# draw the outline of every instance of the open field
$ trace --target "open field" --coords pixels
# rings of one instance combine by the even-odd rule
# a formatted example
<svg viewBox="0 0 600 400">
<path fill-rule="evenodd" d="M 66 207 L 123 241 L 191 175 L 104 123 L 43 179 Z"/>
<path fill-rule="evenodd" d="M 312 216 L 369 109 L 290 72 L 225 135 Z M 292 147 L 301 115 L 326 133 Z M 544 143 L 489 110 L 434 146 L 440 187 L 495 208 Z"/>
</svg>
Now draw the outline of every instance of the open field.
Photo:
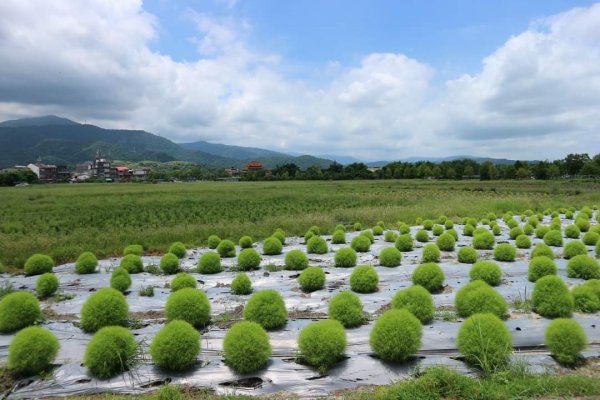
<svg viewBox="0 0 600 400">
<path fill-rule="evenodd" d="M 375 181 L 215 183 L 211 182 L 147 185 L 126 184 L 39 185 L 13 188 L 0 188 L 0 259 L 6 266 L 19 268 L 30 255 L 37 252 L 51 255 L 58 262 L 73 261 L 82 251 L 89 250 L 101 257 L 120 255 L 126 244 L 141 243 L 149 252 L 164 252 L 171 242 L 181 241 L 190 246 L 203 245 L 210 234 L 235 240 L 247 233 L 257 240 L 267 237 L 280 226 L 290 235 L 303 235 L 308 226 L 315 225 L 330 233 L 336 224 L 359 222 L 367 227 L 380 220 L 393 225 L 399 219 L 413 224 L 417 217 L 436 218 L 441 215 L 452 217 L 481 216 L 490 211 L 499 212 L 530 209 L 535 211 L 567 205 L 578 206 L 600 203 L 600 183 L 557 181 L 448 181 L 386 180 Z"/>
</svg>

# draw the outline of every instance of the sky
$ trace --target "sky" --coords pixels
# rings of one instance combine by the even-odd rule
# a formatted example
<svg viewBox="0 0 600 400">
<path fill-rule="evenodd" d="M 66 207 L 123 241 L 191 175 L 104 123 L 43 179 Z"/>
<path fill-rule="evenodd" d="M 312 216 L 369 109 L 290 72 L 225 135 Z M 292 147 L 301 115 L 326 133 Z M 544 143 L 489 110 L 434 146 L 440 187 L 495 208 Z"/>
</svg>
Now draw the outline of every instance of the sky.
<svg viewBox="0 0 600 400">
<path fill-rule="evenodd" d="M 146 0 L 1 0 L 0 5 L 0 120 L 54 114 L 108 128 L 142 129 L 182 143 L 200 140 L 298 153 L 353 156 L 366 161 L 399 159 L 414 156 L 472 155 L 516 159 L 557 159 L 574 152 L 600 153 L 600 3 L 572 0 L 508 0 L 500 2 L 465 0 L 373 0 L 369 1 L 327 0 Z"/>
</svg>

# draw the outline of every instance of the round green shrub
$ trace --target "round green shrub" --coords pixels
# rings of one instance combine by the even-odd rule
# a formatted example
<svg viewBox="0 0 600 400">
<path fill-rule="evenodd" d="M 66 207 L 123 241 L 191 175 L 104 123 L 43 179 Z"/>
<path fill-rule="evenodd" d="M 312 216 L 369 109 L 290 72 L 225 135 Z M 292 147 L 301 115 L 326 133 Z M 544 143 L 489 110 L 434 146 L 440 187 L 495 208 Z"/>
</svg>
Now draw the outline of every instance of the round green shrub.
<svg viewBox="0 0 600 400">
<path fill-rule="evenodd" d="M 435 236 L 439 236 L 443 234 L 444 232 L 444 227 L 440 225 L 434 225 L 432 232 Z"/>
<path fill-rule="evenodd" d="M 506 243 L 497 245 L 494 249 L 494 258 L 499 261 L 511 262 L 515 260 L 516 255 L 516 251 L 515 247 Z"/>
<path fill-rule="evenodd" d="M 394 362 L 401 362 L 405 361 L 418 352 L 421 345 L 422 327 L 420 321 L 411 313 L 407 310 L 403 309 L 391 309 L 382 314 L 376 321 L 371 331 L 369 340 L 372 349 L 381 359 Z"/>
<path fill-rule="evenodd" d="M 236 256 L 236 251 L 234 242 L 230 240 L 221 240 L 218 245 L 216 249 L 219 255 L 224 258 L 231 258 Z M 277 238 L 277 241 L 281 247 L 281 244 Z"/>
<path fill-rule="evenodd" d="M 377 225 L 373 227 L 372 230 L 374 236 L 379 236 L 383 235 L 383 228 L 381 226 Z"/>
<path fill-rule="evenodd" d="M 507 360 L 508 355 L 512 352 L 512 337 L 509 331 L 501 319 L 494 315 L 488 313 L 486 314 L 476 314 L 471 316 L 462 323 L 459 330 L 457 340 L 457 346 L 459 351 L 465 358 L 469 362 L 480 367 L 487 374 L 496 370 L 505 365 Z"/>
<path fill-rule="evenodd" d="M 600 278 L 600 266 L 596 260 L 592 257 L 587 255 L 577 255 L 570 259 L 567 265 L 567 271 L 568 277 L 572 278 L 589 279 L 596 279 Z"/>
<path fill-rule="evenodd" d="M 241 250 L 238 256 L 237 261 L 237 265 L 239 270 L 243 271 L 247 271 L 255 269 L 259 269 L 261 261 L 261 257 L 259 253 L 255 249 L 251 248 L 247 248 L 242 250 Z"/>
<path fill-rule="evenodd" d="M 500 226 L 496 224 L 497 225 L 492 226 L 492 234 L 495 236 L 499 236 L 501 234 L 502 230 Z"/>
<path fill-rule="evenodd" d="M 534 248 L 531 253 L 530 255 L 531 259 L 532 259 L 539 256 L 545 256 L 551 259 L 555 259 L 555 255 L 554 253 L 550 247 L 544 243 L 538 243 Z"/>
<path fill-rule="evenodd" d="M 561 232 L 562 226 L 562 224 L 560 218 L 553 218 L 550 224 L 550 228 L 551 230 L 555 230 Z"/>
<path fill-rule="evenodd" d="M 278 238 L 274 237 L 268 237 L 263 243 L 263 254 L 268 255 L 277 255 L 281 254 L 283 247 L 282 243 L 281 242 Z"/>
<path fill-rule="evenodd" d="M 170 247 L 168 252 L 174 254 L 180 259 L 186 256 L 186 251 L 187 251 L 186 247 L 183 243 L 179 242 L 174 242 Z"/>
<path fill-rule="evenodd" d="M 544 235 L 543 239 L 545 244 L 549 246 L 556 247 L 561 247 L 563 244 L 562 236 L 560 231 L 554 230 L 550 230 Z"/>
<path fill-rule="evenodd" d="M 517 237 L 515 243 L 517 248 L 522 249 L 527 249 L 531 247 L 531 242 L 530 238 L 527 235 L 523 234 Z"/>
<path fill-rule="evenodd" d="M 126 323 L 128 316 L 128 304 L 123 294 L 118 290 L 111 288 L 102 288 L 90 296 L 83 305 L 81 311 L 81 318 L 80 323 L 81 327 L 85 332 L 92 333 L 97 331 L 103 327 L 108 326 L 121 326 Z"/>
<path fill-rule="evenodd" d="M 24 266 L 24 271 L 27 276 L 40 275 L 44 273 L 51 272 L 54 266 L 54 262 L 50 256 L 39 254 L 34 254 L 27 259 Z"/>
<path fill-rule="evenodd" d="M 404 252 L 412 251 L 413 249 L 413 238 L 409 235 L 411 234 L 402 234 L 400 235 L 399 235 L 395 242 L 395 246 L 399 251 Z"/>
<path fill-rule="evenodd" d="M 438 292 L 443 288 L 443 284 L 445 276 L 443 271 L 438 264 L 434 263 L 426 263 L 418 266 L 413 272 L 412 277 L 412 281 L 414 285 L 420 285 L 427 289 L 430 292 Z"/>
<path fill-rule="evenodd" d="M 578 285 L 571 290 L 574 300 L 574 304 L 575 310 L 588 313 L 593 313 L 600 310 L 600 300 L 593 288 L 585 285 Z"/>
<path fill-rule="evenodd" d="M 239 240 L 238 244 L 242 249 L 251 248 L 253 244 L 253 241 L 251 237 L 246 235 L 247 236 L 242 236 Z"/>
<path fill-rule="evenodd" d="M 356 251 L 352 248 L 341 248 L 335 252 L 334 259 L 334 263 L 335 267 L 343 268 L 347 268 L 354 267 L 357 261 L 357 256 Z"/>
<path fill-rule="evenodd" d="M 463 235 L 468 236 L 473 236 L 475 229 L 474 225 L 466 224 L 463 229 Z"/>
<path fill-rule="evenodd" d="M 48 370 L 56 357 L 60 347 L 59 342 L 55 335 L 49 331 L 42 328 L 33 326 L 20 330 L 11 341 L 8 350 L 8 368 L 16 374 L 24 376 L 30 376 Z"/>
<path fill-rule="evenodd" d="M 267 364 L 272 351 L 268 335 L 261 325 L 250 321 L 241 321 L 234 324 L 229 330 L 225 336 L 223 342 L 223 346 L 225 362 L 232 368 L 239 373 L 244 374 L 254 373 L 262 368 Z"/>
<path fill-rule="evenodd" d="M 333 233 L 332 238 L 332 243 L 335 244 L 345 244 L 346 242 L 346 238 L 345 231 L 339 230 L 337 230 Z"/>
<path fill-rule="evenodd" d="M 303 270 L 308 267 L 309 261 L 307 255 L 303 251 L 296 249 L 289 251 L 285 256 L 285 269 L 290 270 Z"/>
<path fill-rule="evenodd" d="M 587 248 L 581 241 L 575 240 L 570 242 L 569 242 L 564 246 L 563 255 L 564 259 L 570 259 L 578 255 L 587 255 Z"/>
<path fill-rule="evenodd" d="M 30 292 L 20 291 L 5 295 L 0 301 L 0 333 L 11 333 L 27 326 L 32 325 L 38 320 L 42 318 L 39 302 Z"/>
<path fill-rule="evenodd" d="M 474 314 L 481 313 L 490 313 L 495 315 L 500 318 L 504 318 L 508 313 L 508 307 L 506 302 L 502 296 L 488 284 L 481 280 L 477 280 L 464 285 L 457 293 L 455 299 L 455 306 L 458 314 L 462 317 L 468 317 Z"/>
<path fill-rule="evenodd" d="M 221 241 L 221 239 L 219 236 L 215 235 L 210 235 L 207 240 L 208 247 L 211 249 L 216 249 Z"/>
<path fill-rule="evenodd" d="M 210 320 L 210 311 L 211 307 L 208 299 L 205 293 L 201 290 L 193 288 L 183 288 L 175 292 L 172 292 L 167 300 L 165 307 L 165 314 L 167 321 L 182 320 L 187 322 L 195 327 L 202 327 L 208 324 Z"/>
<path fill-rule="evenodd" d="M 478 256 L 477 252 L 474 248 L 464 246 L 466 247 L 461 247 L 458 251 L 457 256 L 458 262 L 463 263 L 472 264 L 476 262 Z"/>
<path fill-rule="evenodd" d="M 307 253 L 312 254 L 325 254 L 329 251 L 327 243 L 322 237 L 318 236 L 313 236 L 315 237 L 310 238 L 308 242 L 307 243 Z"/>
<path fill-rule="evenodd" d="M 583 243 L 589 246 L 595 246 L 598 242 L 600 239 L 600 234 L 596 232 L 592 231 L 587 231 L 584 235 L 582 239 Z"/>
<path fill-rule="evenodd" d="M 453 251 L 455 246 L 455 241 L 454 237 L 450 234 L 446 233 L 444 233 L 436 239 L 436 243 L 439 249 L 443 251 Z"/>
<path fill-rule="evenodd" d="M 384 241 L 390 243 L 395 243 L 396 239 L 397 239 L 398 235 L 392 231 L 386 231 L 384 237 Z"/>
<path fill-rule="evenodd" d="M 354 223 L 353 227 L 354 231 L 359 231 L 363 228 L 362 227 L 361 223 L 357 222 L 355 223 Z"/>
<path fill-rule="evenodd" d="M 321 229 L 317 226 L 314 225 L 310 227 L 309 230 L 310 231 L 314 233 L 314 235 L 319 235 L 321 234 L 320 230 Z"/>
<path fill-rule="evenodd" d="M 444 226 L 446 230 L 452 229 L 454 226 L 454 222 L 452 220 L 448 219 L 444 222 Z"/>
<path fill-rule="evenodd" d="M 506 221 L 507 226 L 511 229 L 517 227 L 518 225 L 517 221 L 514 219 L 512 218 Z"/>
<path fill-rule="evenodd" d="M 403 222 L 400 222 L 396 225 L 398 225 L 398 229 L 400 234 L 402 235 L 406 234 L 410 234 L 410 226 L 407 224 Z"/>
<path fill-rule="evenodd" d="M 477 234 L 473 236 L 473 247 L 476 249 L 485 250 L 489 250 L 493 249 L 496 242 L 494 235 L 490 232 L 486 230 L 486 231 Z"/>
<path fill-rule="evenodd" d="M 543 239 L 545 235 L 549 232 L 550 232 L 550 227 L 542 225 L 540 225 L 536 228 L 535 232 L 535 236 L 540 239 Z"/>
<path fill-rule="evenodd" d="M 126 246 L 123 252 L 124 255 L 135 255 L 140 256 L 144 253 L 144 249 L 142 245 L 133 244 L 131 245 Z"/>
<path fill-rule="evenodd" d="M 334 231 L 341 231 L 346 232 L 346 228 L 345 226 L 341 224 L 337 224 L 334 229 Z"/>
<path fill-rule="evenodd" d="M 423 228 L 426 230 L 432 230 L 433 226 L 434 225 L 432 220 L 431 220 L 428 219 L 423 221 Z"/>
<path fill-rule="evenodd" d="M 273 234 L 270 236 L 278 238 L 276 239 L 279 239 L 282 245 L 285 245 L 285 241 L 286 237 L 285 233 L 281 228 L 277 228 Z"/>
<path fill-rule="evenodd" d="M 434 306 L 431 294 L 423 287 L 419 285 L 414 285 L 410 287 L 399 291 L 392 300 L 391 305 L 393 309 L 406 309 L 419 319 L 422 324 L 427 324 L 433 320 L 434 312 Z"/>
<path fill-rule="evenodd" d="M 309 364 L 319 368 L 321 372 L 324 372 L 330 367 L 340 360 L 346 347 L 346 333 L 344 327 L 339 321 L 333 320 L 320 320 L 322 321 L 313 322 L 301 330 L 298 339 L 298 347 L 305 361 Z"/>
<path fill-rule="evenodd" d="M 239 273 L 234 279 L 231 284 L 231 288 L 233 293 L 237 295 L 246 295 L 252 293 L 252 285 L 251 281 L 248 276 L 244 273 Z"/>
<path fill-rule="evenodd" d="M 161 270 L 166 274 L 173 274 L 179 271 L 179 259 L 176 255 L 171 253 L 166 253 L 161 259 L 159 265 Z"/>
<path fill-rule="evenodd" d="M 415 239 L 419 242 L 424 243 L 429 241 L 429 233 L 425 230 L 418 230 L 415 235 Z"/>
<path fill-rule="evenodd" d="M 544 276 L 557 274 L 557 266 L 551 258 L 544 256 L 537 256 L 532 258 L 529 264 L 528 273 L 528 278 L 530 282 L 535 282 L 539 279 Z"/>
<path fill-rule="evenodd" d="M 320 267 L 313 267 L 315 266 L 304 269 L 299 275 L 298 280 L 300 286 L 302 290 L 306 292 L 310 292 L 322 289 L 324 286 L 326 278 L 325 273 Z"/>
<path fill-rule="evenodd" d="M 565 237 L 574 239 L 578 239 L 581 233 L 579 229 L 576 225 L 569 225 L 567 226 L 566 226 L 564 231 Z"/>
<path fill-rule="evenodd" d="M 309 231 L 306 232 L 304 236 L 305 242 L 306 244 L 312 237 L 317 236 L 314 232 L 309 230 Z"/>
<path fill-rule="evenodd" d="M 130 369 L 137 351 L 137 344 L 133 334 L 127 328 L 116 326 L 109 326 L 101 329 L 93 336 L 87 346 L 84 357 L 84 364 L 89 370 L 91 374 L 101 379 L 106 379 L 126 371 Z"/>
<path fill-rule="evenodd" d="M 582 218 L 578 217 L 575 221 L 575 225 L 578 227 L 581 232 L 587 232 L 590 228 L 590 223 L 588 218 Z"/>
<path fill-rule="evenodd" d="M 200 273 L 205 274 L 211 274 L 218 273 L 222 271 L 221 260 L 219 254 L 210 251 L 205 253 L 199 258 L 197 271 Z"/>
<path fill-rule="evenodd" d="M 362 265 L 355 268 L 351 274 L 349 279 L 350 285 L 352 290 L 359 293 L 372 293 L 378 290 L 378 275 L 376 271 L 372 266 L 366 265 Z"/>
<path fill-rule="evenodd" d="M 502 273 L 500 267 L 495 262 L 489 261 L 480 261 L 475 263 L 474 263 L 469 273 L 471 281 L 475 281 L 480 280 L 485 282 L 491 286 L 496 286 L 500 284 L 501 280 Z"/>
<path fill-rule="evenodd" d="M 358 235 L 353 238 L 351 242 L 351 248 L 353 249 L 357 252 L 368 252 L 370 248 L 371 244 L 371 242 L 368 237 L 362 235 Z"/>
<path fill-rule="evenodd" d="M 533 310 L 540 315 L 548 318 L 569 317 L 574 309 L 574 300 L 566 285 L 560 277 L 555 275 L 548 275 L 540 278 L 535 282 L 532 298 Z"/>
<path fill-rule="evenodd" d="M 143 261 L 139 255 L 132 254 L 128 254 L 123 257 L 120 262 L 119 267 L 123 268 L 129 272 L 130 274 L 134 274 L 143 272 Z"/>
<path fill-rule="evenodd" d="M 559 363 L 566 365 L 574 365 L 582 358 L 581 353 L 587 346 L 588 340 L 584 331 L 580 324 L 575 320 L 563 318 L 558 318 L 551 322 L 546 329 L 545 336 L 545 342 L 552 354 Z"/>
<path fill-rule="evenodd" d="M 374 243 L 375 239 L 372 230 L 365 230 L 360 233 L 361 236 L 365 236 L 366 237 L 370 240 L 371 244 Z"/>
<path fill-rule="evenodd" d="M 170 282 L 170 288 L 173 293 L 181 289 L 186 288 L 191 288 L 195 289 L 197 286 L 197 282 L 195 278 L 187 273 L 181 272 L 176 275 Z"/>
<path fill-rule="evenodd" d="M 98 264 L 98 261 L 95 255 L 91 252 L 82 252 L 79 256 L 75 264 L 75 272 L 78 274 L 87 274 L 94 273 Z"/>
<path fill-rule="evenodd" d="M 200 334 L 194 327 L 187 322 L 182 320 L 175 320 L 170 322 L 157 333 L 150 345 L 150 353 L 153 360 L 158 366 L 166 370 L 177 371 L 182 371 L 190 368 L 196 361 L 197 356 L 200 351 Z"/>
<path fill-rule="evenodd" d="M 363 318 L 363 311 L 362 304 L 359 297 L 350 291 L 342 291 L 333 297 L 330 301 L 328 308 L 328 317 L 341 322 L 344 327 L 349 328 L 355 327 L 361 325 Z"/>
<path fill-rule="evenodd" d="M 131 286 L 132 280 L 128 272 L 123 268 L 119 267 L 114 269 L 111 275 L 110 284 L 111 288 L 115 289 L 123 293 Z"/>
<path fill-rule="evenodd" d="M 428 244 L 423 247 L 422 256 L 422 262 L 426 263 L 433 262 L 439 262 L 441 255 L 440 250 L 437 245 L 433 244 Z"/>
<path fill-rule="evenodd" d="M 446 233 L 452 235 L 454 237 L 455 241 L 458 241 L 458 234 L 454 229 L 450 229 L 446 231 Z"/>
<path fill-rule="evenodd" d="M 515 240 L 518 236 L 525 234 L 524 233 L 523 229 L 520 227 L 518 226 L 511 229 L 510 229 L 509 233 L 509 237 L 511 240 Z"/>
<path fill-rule="evenodd" d="M 255 322 L 259 324 L 264 328 L 268 330 L 277 329 L 282 327 L 287 323 L 288 313 L 282 296 L 276 290 L 269 289 L 256 292 L 251 296 L 244 309 L 244 319 Z"/>
<path fill-rule="evenodd" d="M 529 236 L 533 235 L 535 231 L 535 227 L 531 224 L 530 223 L 526 223 L 523 227 L 523 230 L 524 234 Z"/>
<path fill-rule="evenodd" d="M 41 298 L 46 298 L 51 296 L 57 292 L 59 285 L 59 281 L 55 274 L 51 273 L 45 273 L 40 275 L 36 282 L 36 291 Z"/>
<path fill-rule="evenodd" d="M 395 247 L 387 247 L 382 250 L 379 255 L 380 266 L 391 267 L 395 267 L 399 266 L 401 262 L 402 256 L 401 252 Z"/>
</svg>

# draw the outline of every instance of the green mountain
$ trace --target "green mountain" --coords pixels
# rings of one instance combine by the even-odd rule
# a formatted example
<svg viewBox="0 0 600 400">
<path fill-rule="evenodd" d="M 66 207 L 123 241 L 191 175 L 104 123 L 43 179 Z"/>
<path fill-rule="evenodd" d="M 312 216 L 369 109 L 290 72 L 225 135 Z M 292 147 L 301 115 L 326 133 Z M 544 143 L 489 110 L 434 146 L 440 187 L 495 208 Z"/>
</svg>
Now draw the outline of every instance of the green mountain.
<svg viewBox="0 0 600 400">
<path fill-rule="evenodd" d="M 63 126 L 68 125 L 80 125 L 80 124 L 71 120 L 64 118 L 52 115 L 48 115 L 46 116 L 36 117 L 19 119 L 15 120 L 8 120 L 0 123 L 0 127 L 17 127 L 44 126 L 59 125 Z"/>
<path fill-rule="evenodd" d="M 202 151 L 211 154 L 234 159 L 239 160 L 253 159 L 273 157 L 288 157 L 290 155 L 274 151 L 259 148 L 230 145 L 216 143 L 212 143 L 204 141 L 196 141 L 198 142 L 186 143 L 180 143 L 179 145 L 185 149 Z"/>
</svg>

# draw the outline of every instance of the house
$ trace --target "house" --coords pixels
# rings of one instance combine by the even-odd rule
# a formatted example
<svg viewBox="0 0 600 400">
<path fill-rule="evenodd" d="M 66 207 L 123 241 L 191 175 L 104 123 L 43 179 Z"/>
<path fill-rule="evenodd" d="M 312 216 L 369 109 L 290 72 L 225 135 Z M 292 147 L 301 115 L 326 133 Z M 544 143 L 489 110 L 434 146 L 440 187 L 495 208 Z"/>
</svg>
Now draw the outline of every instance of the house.
<svg viewBox="0 0 600 400">
<path fill-rule="evenodd" d="M 103 156 L 101 152 L 97 151 L 95 159 L 90 163 L 89 167 L 90 175 L 95 178 L 111 178 L 111 162 Z"/>
<path fill-rule="evenodd" d="M 254 160 L 251 160 L 242 171 L 243 172 L 261 171 L 264 170 L 263 164 L 258 161 Z"/>
<path fill-rule="evenodd" d="M 67 181 L 70 179 L 71 175 L 66 165 L 62 165 L 44 164 L 40 162 L 32 163 L 27 165 L 27 168 L 31 170 L 38 178 L 40 182 L 48 182 Z"/>
<path fill-rule="evenodd" d="M 130 181 L 133 176 L 133 171 L 126 166 L 121 165 L 123 166 L 117 166 L 112 169 L 112 176 L 114 180 L 122 182 Z"/>
<path fill-rule="evenodd" d="M 150 168 L 138 168 L 140 169 L 136 169 L 132 170 L 132 177 L 139 180 L 143 180 L 148 178 L 150 176 L 151 170 Z"/>
</svg>

